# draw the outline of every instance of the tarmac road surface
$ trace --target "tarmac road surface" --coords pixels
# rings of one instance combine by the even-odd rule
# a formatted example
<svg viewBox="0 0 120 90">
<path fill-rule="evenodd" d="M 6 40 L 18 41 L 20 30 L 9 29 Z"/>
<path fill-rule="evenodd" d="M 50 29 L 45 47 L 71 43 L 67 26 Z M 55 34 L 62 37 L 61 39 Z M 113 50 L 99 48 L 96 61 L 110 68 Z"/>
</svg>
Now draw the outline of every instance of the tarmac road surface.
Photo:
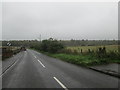
<svg viewBox="0 0 120 90">
<path fill-rule="evenodd" d="M 62 88 L 66 90 L 68 90 L 71 88 L 118 88 L 118 78 L 107 75 L 99 72 L 93 71 L 93 70 L 78 66 L 53 58 L 49 57 L 45 55 L 29 49 L 26 49 L 28 50 L 21 53 L 21 57 L 18 56 L 18 60 L 16 60 L 16 62 L 1 75 L 2 79 L 2 88 Z"/>
</svg>

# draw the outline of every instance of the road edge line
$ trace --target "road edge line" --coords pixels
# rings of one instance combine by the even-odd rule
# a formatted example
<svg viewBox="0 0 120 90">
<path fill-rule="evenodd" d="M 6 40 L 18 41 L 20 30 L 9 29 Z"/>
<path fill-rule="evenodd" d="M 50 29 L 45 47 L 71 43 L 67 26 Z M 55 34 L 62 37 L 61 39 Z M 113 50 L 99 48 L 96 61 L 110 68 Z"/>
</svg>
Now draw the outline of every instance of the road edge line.
<svg viewBox="0 0 120 90">
<path fill-rule="evenodd" d="M 1 77 L 12 67 L 16 64 L 19 59 L 13 63 L 6 68 L 2 73 L 0 76 Z"/>
</svg>

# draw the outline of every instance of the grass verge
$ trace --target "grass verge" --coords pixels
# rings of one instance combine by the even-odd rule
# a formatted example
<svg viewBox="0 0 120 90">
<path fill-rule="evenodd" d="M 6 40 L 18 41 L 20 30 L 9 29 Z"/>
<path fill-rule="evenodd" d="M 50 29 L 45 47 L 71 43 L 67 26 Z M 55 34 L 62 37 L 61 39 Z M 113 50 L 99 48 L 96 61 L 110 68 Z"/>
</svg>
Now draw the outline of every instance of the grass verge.
<svg viewBox="0 0 120 90">
<path fill-rule="evenodd" d="M 83 54 L 77 55 L 70 54 L 60 53 L 56 53 L 54 54 L 46 52 L 42 52 L 38 50 L 35 51 L 37 51 L 47 55 L 54 58 L 58 58 L 59 59 L 67 62 L 70 63 L 83 66 L 88 66 L 101 65 L 111 63 L 120 63 L 120 60 L 115 59 L 113 60 L 112 60 L 108 58 L 100 58 L 96 57 L 93 55 L 81 55 Z"/>
<path fill-rule="evenodd" d="M 120 63 L 120 60 L 111 60 L 104 58 L 100 59 L 92 55 L 77 55 L 67 54 L 61 53 L 57 54 L 45 53 L 46 54 L 49 56 L 60 59 L 64 61 L 68 61 L 67 62 L 79 65 L 85 66 L 89 66 L 98 65 L 112 63 Z"/>
</svg>

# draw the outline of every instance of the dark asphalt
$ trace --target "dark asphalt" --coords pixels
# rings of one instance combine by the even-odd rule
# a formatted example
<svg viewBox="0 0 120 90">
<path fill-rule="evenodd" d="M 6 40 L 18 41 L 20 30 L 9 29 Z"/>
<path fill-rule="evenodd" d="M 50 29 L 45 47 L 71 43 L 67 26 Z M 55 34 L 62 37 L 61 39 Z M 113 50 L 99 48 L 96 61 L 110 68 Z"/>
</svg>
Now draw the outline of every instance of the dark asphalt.
<svg viewBox="0 0 120 90">
<path fill-rule="evenodd" d="M 24 52 L 22 52 L 20 58 L 18 55 L 18 57 L 15 64 L 6 71 L 2 76 L 2 84 L 3 88 L 65 88 L 65 87 L 69 89 L 70 88 L 117 88 L 118 86 L 118 78 L 113 77 L 108 75 L 97 72 L 86 68 L 77 66 L 60 60 L 53 58 L 47 56 L 32 50 L 28 50 Z M 17 58 L 14 58 L 12 59 L 16 59 Z"/>
</svg>

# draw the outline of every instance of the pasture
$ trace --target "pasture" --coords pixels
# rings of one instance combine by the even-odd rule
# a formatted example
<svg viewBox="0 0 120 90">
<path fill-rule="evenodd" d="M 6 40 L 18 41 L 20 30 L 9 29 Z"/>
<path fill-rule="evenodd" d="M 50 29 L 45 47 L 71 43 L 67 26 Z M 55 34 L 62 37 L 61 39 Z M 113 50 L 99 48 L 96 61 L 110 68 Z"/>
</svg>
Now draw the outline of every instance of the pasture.
<svg viewBox="0 0 120 90">
<path fill-rule="evenodd" d="M 74 47 L 66 47 L 66 49 L 68 49 L 74 52 L 74 50 L 78 52 L 81 52 L 81 48 L 82 50 L 82 52 L 89 52 L 88 51 L 89 48 L 90 50 L 95 52 L 99 49 L 97 48 L 103 47 L 105 46 L 72 46 Z M 106 46 L 106 52 L 118 52 L 118 47 L 120 47 L 120 45 L 106 45 L 105 48 Z"/>
</svg>

